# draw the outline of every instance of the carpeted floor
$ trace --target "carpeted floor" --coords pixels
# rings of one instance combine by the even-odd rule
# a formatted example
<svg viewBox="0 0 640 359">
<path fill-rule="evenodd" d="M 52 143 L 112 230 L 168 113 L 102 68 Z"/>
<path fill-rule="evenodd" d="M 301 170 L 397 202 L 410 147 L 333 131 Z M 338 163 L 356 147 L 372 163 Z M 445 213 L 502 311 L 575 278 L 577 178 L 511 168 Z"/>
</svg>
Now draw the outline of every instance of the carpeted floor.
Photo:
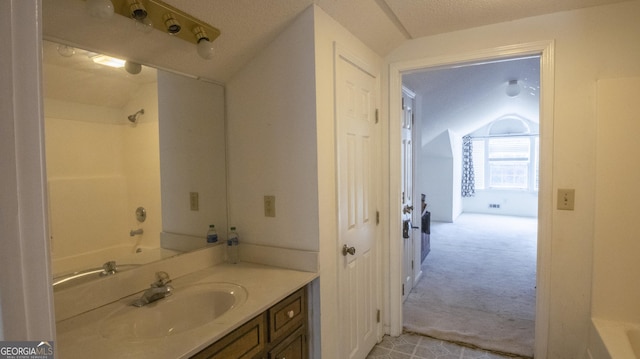
<svg viewBox="0 0 640 359">
<path fill-rule="evenodd" d="M 431 224 L 431 251 L 422 266 L 423 277 L 403 304 L 404 330 L 423 334 L 445 340 L 467 343 L 486 349 L 532 357 L 534 340 L 537 219 L 474 214 L 463 214 L 453 223 L 435 222 Z"/>
</svg>

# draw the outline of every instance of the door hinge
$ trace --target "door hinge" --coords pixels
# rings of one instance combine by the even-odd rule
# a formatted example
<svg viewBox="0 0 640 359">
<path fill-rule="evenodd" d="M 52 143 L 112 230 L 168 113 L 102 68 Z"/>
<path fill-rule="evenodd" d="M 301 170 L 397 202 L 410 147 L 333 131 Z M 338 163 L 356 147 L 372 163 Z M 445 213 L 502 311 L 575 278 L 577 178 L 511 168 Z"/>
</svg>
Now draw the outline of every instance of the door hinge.
<svg viewBox="0 0 640 359">
<path fill-rule="evenodd" d="M 402 97 L 402 110 L 405 110 L 405 99 L 406 98 Z"/>
<path fill-rule="evenodd" d="M 403 190 L 402 195 L 402 199 L 401 197 L 402 202 L 400 203 L 404 204 L 405 202 L 405 193 Z"/>
<path fill-rule="evenodd" d="M 380 323 L 381 319 L 381 312 L 378 308 L 376 316 L 376 322 L 379 323 Z"/>
<path fill-rule="evenodd" d="M 406 285 L 402 284 L 402 296 L 406 295 L 405 294 L 405 286 Z"/>
<path fill-rule="evenodd" d="M 411 263 L 411 268 L 413 271 L 414 267 L 414 260 L 412 260 Z"/>
<path fill-rule="evenodd" d="M 412 126 L 416 125 L 415 124 L 415 114 L 413 111 L 411 115 Z"/>
<path fill-rule="evenodd" d="M 378 124 L 379 120 L 379 109 L 376 108 L 375 111 L 375 124 Z"/>
<path fill-rule="evenodd" d="M 380 212 L 378 211 L 376 211 L 376 224 L 377 226 L 380 222 Z"/>
</svg>

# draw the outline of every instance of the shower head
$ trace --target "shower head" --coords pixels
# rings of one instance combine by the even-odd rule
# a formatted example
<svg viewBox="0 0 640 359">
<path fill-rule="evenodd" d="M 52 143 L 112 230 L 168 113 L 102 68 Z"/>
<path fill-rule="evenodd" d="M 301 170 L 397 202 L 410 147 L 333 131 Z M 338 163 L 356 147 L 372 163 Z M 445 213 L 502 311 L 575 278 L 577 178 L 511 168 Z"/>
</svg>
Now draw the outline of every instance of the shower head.
<svg viewBox="0 0 640 359">
<path fill-rule="evenodd" d="M 140 115 L 143 114 L 144 114 L 144 109 L 140 109 L 140 110 L 133 114 L 128 116 L 128 119 L 131 123 L 136 124 Z"/>
</svg>

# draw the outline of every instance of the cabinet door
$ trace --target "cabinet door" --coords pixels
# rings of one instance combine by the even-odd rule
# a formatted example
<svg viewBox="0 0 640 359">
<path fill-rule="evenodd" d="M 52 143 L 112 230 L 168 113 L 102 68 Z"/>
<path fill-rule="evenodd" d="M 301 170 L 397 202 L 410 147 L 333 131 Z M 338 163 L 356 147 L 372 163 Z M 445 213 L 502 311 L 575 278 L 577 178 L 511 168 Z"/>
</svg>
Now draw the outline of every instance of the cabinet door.
<svg viewBox="0 0 640 359">
<path fill-rule="evenodd" d="M 276 342 L 282 337 L 289 333 L 297 327 L 304 323 L 307 315 L 306 304 L 305 287 L 296 292 L 272 307 L 269 311 L 269 339 L 272 343 Z"/>
<path fill-rule="evenodd" d="M 293 333 L 270 351 L 268 358 L 271 359 L 307 359 L 307 347 L 306 343 L 305 326 L 299 328 Z"/>
<path fill-rule="evenodd" d="M 263 314 L 248 322 L 223 338 L 192 357 L 192 359 L 227 359 L 231 358 L 246 359 L 255 358 L 258 354 L 262 353 L 265 347 L 266 341 L 265 315 Z"/>
</svg>

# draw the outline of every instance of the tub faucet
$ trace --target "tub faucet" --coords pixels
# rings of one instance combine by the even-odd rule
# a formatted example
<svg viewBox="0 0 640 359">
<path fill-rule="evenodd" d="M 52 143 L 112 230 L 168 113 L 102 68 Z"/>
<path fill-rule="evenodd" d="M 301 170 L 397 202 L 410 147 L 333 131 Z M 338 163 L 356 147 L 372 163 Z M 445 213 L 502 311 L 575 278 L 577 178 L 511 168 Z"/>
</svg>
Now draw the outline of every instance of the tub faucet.
<svg viewBox="0 0 640 359">
<path fill-rule="evenodd" d="M 143 229 L 141 228 L 136 230 L 131 230 L 130 232 L 130 236 L 141 235 L 143 234 Z"/>
<path fill-rule="evenodd" d="M 100 276 L 104 276 L 111 275 L 115 274 L 117 271 L 117 266 L 115 261 L 109 261 L 107 262 L 102 265 L 103 271 L 99 273 Z"/>
<path fill-rule="evenodd" d="M 156 273 L 156 281 L 151 283 L 150 288 L 145 291 L 140 298 L 133 302 L 132 305 L 137 307 L 141 307 L 156 301 L 164 298 L 172 294 L 173 288 L 172 286 L 168 285 L 171 281 L 168 274 L 165 272 L 161 271 Z"/>
</svg>

